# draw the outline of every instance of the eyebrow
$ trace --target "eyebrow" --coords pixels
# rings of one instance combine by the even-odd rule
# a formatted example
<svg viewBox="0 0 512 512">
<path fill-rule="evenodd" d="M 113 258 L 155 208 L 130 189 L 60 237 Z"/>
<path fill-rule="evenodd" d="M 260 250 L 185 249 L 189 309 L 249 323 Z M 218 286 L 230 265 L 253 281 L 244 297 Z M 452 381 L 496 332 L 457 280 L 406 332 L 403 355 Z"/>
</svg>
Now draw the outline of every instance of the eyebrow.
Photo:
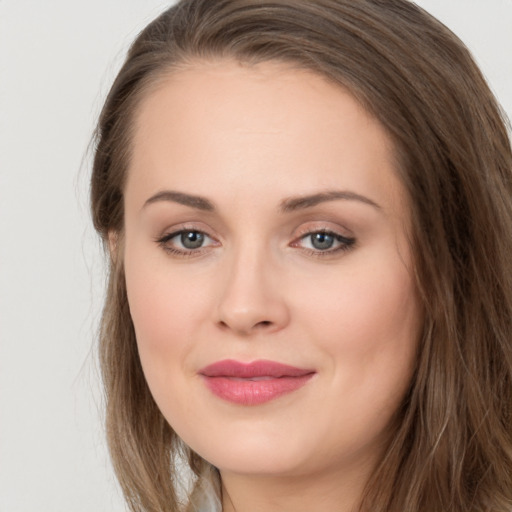
<svg viewBox="0 0 512 512">
<path fill-rule="evenodd" d="M 280 209 L 284 212 L 291 212 L 312 207 L 325 202 L 337 200 L 343 200 L 358 201 L 380 210 L 381 208 L 376 202 L 362 195 L 349 191 L 328 191 L 309 195 L 286 199 L 281 204 Z"/>
<path fill-rule="evenodd" d="M 372 200 L 362 195 L 349 191 L 327 191 L 309 195 L 289 198 L 282 201 L 280 205 L 280 209 L 283 213 L 287 213 L 312 207 L 322 203 L 337 200 L 343 200 L 358 201 L 380 210 L 380 206 Z M 182 205 L 201 210 L 211 212 L 215 211 L 214 204 L 209 200 L 201 196 L 176 191 L 166 190 L 157 193 L 145 201 L 143 208 L 153 203 L 163 201 L 174 202 Z"/>
<path fill-rule="evenodd" d="M 145 201 L 143 208 L 155 202 L 166 201 L 173 202 L 201 210 L 210 212 L 215 210 L 214 206 L 211 201 L 203 197 L 175 191 L 166 190 L 157 193 Z"/>
</svg>

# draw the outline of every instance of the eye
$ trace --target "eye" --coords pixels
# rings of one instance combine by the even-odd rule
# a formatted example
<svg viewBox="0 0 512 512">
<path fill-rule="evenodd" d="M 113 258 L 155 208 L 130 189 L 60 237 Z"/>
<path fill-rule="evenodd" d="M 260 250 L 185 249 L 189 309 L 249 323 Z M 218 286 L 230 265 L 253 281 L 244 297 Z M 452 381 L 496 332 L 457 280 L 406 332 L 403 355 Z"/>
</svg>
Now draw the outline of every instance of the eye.
<svg viewBox="0 0 512 512">
<path fill-rule="evenodd" d="M 178 235 L 175 239 L 179 237 L 179 241 L 184 248 L 189 249 L 197 249 L 201 247 L 205 241 L 206 235 L 203 233 L 195 231 L 185 231 Z"/>
<path fill-rule="evenodd" d="M 202 249 L 215 244 L 216 242 L 204 232 L 198 230 L 188 229 L 183 229 L 165 235 L 155 241 L 164 248 L 168 252 L 179 255 L 190 255 L 198 252 Z"/>
<path fill-rule="evenodd" d="M 314 254 L 330 254 L 350 249 L 355 244 L 355 238 L 346 237 L 340 234 L 330 231 L 322 230 L 308 233 L 292 244 L 295 247 L 300 247 Z"/>
<path fill-rule="evenodd" d="M 332 248 L 335 243 L 335 236 L 329 233 L 325 233 L 319 232 L 321 233 L 315 233 L 308 236 L 310 242 L 312 247 L 318 250 L 327 250 Z"/>
</svg>

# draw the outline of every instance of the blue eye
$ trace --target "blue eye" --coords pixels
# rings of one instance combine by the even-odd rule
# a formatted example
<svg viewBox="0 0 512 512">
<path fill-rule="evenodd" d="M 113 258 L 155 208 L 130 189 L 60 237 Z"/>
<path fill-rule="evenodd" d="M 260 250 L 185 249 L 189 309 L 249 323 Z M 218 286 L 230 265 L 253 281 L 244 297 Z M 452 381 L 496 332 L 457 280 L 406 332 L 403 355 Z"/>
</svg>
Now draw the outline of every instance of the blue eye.
<svg viewBox="0 0 512 512">
<path fill-rule="evenodd" d="M 183 229 L 165 235 L 155 241 L 164 248 L 168 252 L 179 255 L 185 255 L 198 253 L 200 249 L 208 246 L 214 244 L 214 240 L 203 232 L 191 229 Z"/>
<path fill-rule="evenodd" d="M 315 253 L 334 253 L 338 251 L 347 250 L 355 244 L 355 239 L 346 237 L 336 233 L 327 231 L 320 231 L 309 233 L 301 237 L 299 245 L 303 248 L 311 251 Z"/>
<path fill-rule="evenodd" d="M 199 232 L 195 231 L 183 231 L 179 236 L 180 242 L 183 247 L 187 249 L 196 249 L 201 247 L 205 241 L 205 237 L 204 233 Z"/>
<path fill-rule="evenodd" d="M 315 249 L 322 250 L 326 250 L 331 249 L 335 242 L 335 238 L 333 235 L 326 233 L 315 233 L 310 235 L 309 234 L 311 244 Z"/>
</svg>

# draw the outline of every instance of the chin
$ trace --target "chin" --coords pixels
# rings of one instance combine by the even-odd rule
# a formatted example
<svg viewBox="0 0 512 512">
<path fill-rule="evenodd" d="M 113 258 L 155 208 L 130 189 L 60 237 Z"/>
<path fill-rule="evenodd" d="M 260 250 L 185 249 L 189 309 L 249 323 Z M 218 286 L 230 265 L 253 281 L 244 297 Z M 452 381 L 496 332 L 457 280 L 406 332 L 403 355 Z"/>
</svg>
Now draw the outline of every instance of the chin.
<svg viewBox="0 0 512 512">
<path fill-rule="evenodd" d="M 231 431 L 225 435 L 216 435 L 212 432 L 206 437 L 185 440 L 190 447 L 202 457 L 221 471 L 239 474 L 265 475 L 269 476 L 274 475 L 290 476 L 304 471 L 308 464 L 307 445 L 305 441 L 289 435 L 274 435 L 270 433 L 264 433 L 264 428 L 244 429 L 240 432 Z"/>
<path fill-rule="evenodd" d="M 212 454 L 211 458 L 207 460 L 221 471 L 243 475 L 278 476 L 293 476 L 306 470 L 303 460 L 274 449 L 264 449 L 260 448 L 256 450 L 236 449 L 232 451 L 225 450 L 223 454 Z"/>
</svg>

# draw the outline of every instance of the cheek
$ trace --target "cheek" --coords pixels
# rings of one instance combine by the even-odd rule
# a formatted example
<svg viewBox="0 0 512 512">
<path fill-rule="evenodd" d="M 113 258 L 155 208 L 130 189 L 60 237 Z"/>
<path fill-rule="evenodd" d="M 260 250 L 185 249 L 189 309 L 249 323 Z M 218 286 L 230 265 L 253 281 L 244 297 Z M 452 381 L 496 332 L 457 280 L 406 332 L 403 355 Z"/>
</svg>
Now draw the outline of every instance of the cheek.
<svg viewBox="0 0 512 512">
<path fill-rule="evenodd" d="M 382 401 L 386 401 L 386 395 L 392 403 L 408 386 L 414 365 L 417 345 L 422 323 L 421 309 L 411 275 L 402 261 L 392 251 L 386 259 L 386 252 L 381 252 L 378 259 L 360 259 L 361 264 L 353 266 L 349 272 L 340 272 L 336 275 L 331 275 L 321 294 L 311 288 L 308 300 L 301 303 L 303 326 L 329 356 L 336 388 L 344 390 L 360 390 L 363 397 L 366 389 L 369 397 L 376 397 L 382 390 Z"/>
<path fill-rule="evenodd" d="M 125 256 L 125 272 L 129 307 L 135 330 L 139 354 L 146 379 L 155 398 L 160 405 L 165 398 L 165 391 L 180 385 L 179 379 L 187 367 L 188 356 L 193 348 L 197 335 L 195 331 L 200 323 L 200 318 L 204 316 L 204 295 L 192 281 L 184 279 L 180 271 L 172 271 L 164 258 L 155 258 L 139 247 L 127 245 Z"/>
<path fill-rule="evenodd" d="M 328 275 L 320 293 L 316 293 L 315 300 L 309 300 L 309 306 L 314 305 L 314 314 L 319 320 L 319 324 L 333 329 L 333 334 L 342 345 L 346 342 L 350 344 L 350 340 L 360 339 L 358 345 L 361 349 L 374 347 L 378 344 L 411 337 L 412 331 L 416 331 L 420 318 L 418 302 L 412 275 L 395 250 L 368 251 L 367 257 L 359 256 L 357 262 L 352 265 L 347 262 L 347 271 L 334 271 Z M 319 289 L 317 280 L 315 287 Z"/>
<path fill-rule="evenodd" d="M 307 331 L 309 339 L 316 340 L 316 345 L 326 356 L 324 368 L 328 383 L 323 394 L 323 400 L 311 414 L 321 418 L 321 436 L 331 440 L 331 446 L 352 446 L 356 451 L 380 440 L 409 387 L 415 366 L 417 346 L 422 323 L 421 307 L 409 274 L 402 262 L 382 260 L 381 264 L 365 265 L 341 276 L 331 276 L 324 292 L 315 294 L 312 301 L 314 290 L 310 289 L 309 300 L 302 302 L 301 331 Z M 335 455 L 335 449 L 322 454 L 327 460 Z M 321 404 L 333 404 L 329 408 Z"/>
<path fill-rule="evenodd" d="M 180 330 L 183 323 L 177 321 L 184 306 L 184 300 L 179 300 L 172 286 L 165 286 L 161 279 L 157 280 L 153 279 L 151 275 L 139 268 L 132 272 L 127 269 L 127 292 L 130 311 L 135 328 L 139 348 L 159 351 L 172 346 L 173 333 Z"/>
<path fill-rule="evenodd" d="M 187 333 L 192 325 L 197 324 L 197 319 L 203 314 L 204 306 L 204 282 L 200 288 L 198 280 L 184 278 L 179 268 L 173 267 L 160 255 L 155 256 L 153 251 L 140 247 L 135 241 L 132 245 L 127 244 L 125 255 L 125 270 L 128 301 L 139 344 L 154 350 L 163 350 L 175 346 L 174 340 L 181 340 L 181 345 L 187 338 Z"/>
<path fill-rule="evenodd" d="M 194 377 L 191 359 L 198 336 L 197 329 L 204 311 L 202 293 L 177 273 L 169 272 L 168 266 L 152 264 L 150 260 L 138 257 L 133 252 L 125 260 L 125 266 L 128 300 L 135 331 L 140 360 L 147 384 L 156 403 L 163 414 L 172 426 L 182 432 L 193 431 L 193 425 L 201 421 L 198 412 L 202 410 L 187 393 L 179 392 L 190 388 L 190 378 Z"/>
</svg>

